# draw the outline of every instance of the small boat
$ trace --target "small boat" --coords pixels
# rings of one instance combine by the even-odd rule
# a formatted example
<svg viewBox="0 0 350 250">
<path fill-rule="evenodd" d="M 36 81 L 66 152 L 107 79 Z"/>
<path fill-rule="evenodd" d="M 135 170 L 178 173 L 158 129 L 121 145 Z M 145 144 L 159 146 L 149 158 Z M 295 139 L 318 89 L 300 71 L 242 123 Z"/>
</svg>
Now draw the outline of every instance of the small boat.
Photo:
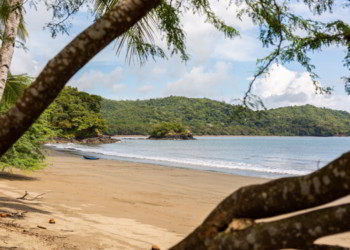
<svg viewBox="0 0 350 250">
<path fill-rule="evenodd" d="M 84 159 L 91 160 L 98 160 L 99 158 L 98 157 L 90 156 L 83 156 Z"/>
</svg>

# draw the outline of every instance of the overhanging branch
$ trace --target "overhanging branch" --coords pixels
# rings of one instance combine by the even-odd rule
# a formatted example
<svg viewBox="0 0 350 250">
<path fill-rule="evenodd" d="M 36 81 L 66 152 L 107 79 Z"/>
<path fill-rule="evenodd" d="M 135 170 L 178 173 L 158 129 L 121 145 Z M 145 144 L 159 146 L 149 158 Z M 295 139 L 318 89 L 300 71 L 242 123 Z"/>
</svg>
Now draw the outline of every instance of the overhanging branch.
<svg viewBox="0 0 350 250">
<path fill-rule="evenodd" d="M 348 231 L 350 231 L 350 224 L 348 218 L 350 218 L 350 203 L 344 205 L 321 209 L 288 218 L 267 223 L 258 223 L 244 230 L 218 234 L 207 250 L 227 249 L 236 250 L 246 250 L 257 249 L 261 250 L 280 249 L 292 248 L 293 249 L 308 249 L 312 248 L 317 249 L 325 249 L 326 246 L 321 246 L 313 245 L 314 241 L 322 237 Z M 327 245 L 328 249 L 337 249 Z"/>
</svg>

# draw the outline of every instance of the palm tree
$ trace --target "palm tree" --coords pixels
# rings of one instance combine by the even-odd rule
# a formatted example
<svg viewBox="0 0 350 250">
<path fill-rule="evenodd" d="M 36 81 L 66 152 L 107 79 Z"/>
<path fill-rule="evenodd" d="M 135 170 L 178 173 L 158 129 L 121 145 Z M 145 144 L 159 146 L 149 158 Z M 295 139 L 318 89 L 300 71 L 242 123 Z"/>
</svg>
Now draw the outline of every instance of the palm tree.
<svg viewBox="0 0 350 250">
<path fill-rule="evenodd" d="M 4 93 L 5 88 L 12 60 L 15 45 L 17 36 L 24 41 L 28 35 L 27 29 L 26 29 L 23 17 L 23 4 L 24 0 L 0 0 L 0 22 L 1 36 L 2 44 L 0 50 L 0 101 Z"/>
<path fill-rule="evenodd" d="M 154 56 L 165 57 L 165 54 L 162 49 L 155 44 L 155 35 L 160 32 L 159 27 L 159 20 L 157 14 L 155 10 L 151 10 L 148 14 L 116 40 L 116 54 L 120 55 L 122 49 L 126 44 L 126 60 L 130 63 L 135 60 L 142 64 L 146 62 L 149 56 L 156 57 Z M 109 10 L 113 8 L 121 0 L 95 0 L 95 12 L 98 17 L 102 16 L 104 14 Z"/>
</svg>

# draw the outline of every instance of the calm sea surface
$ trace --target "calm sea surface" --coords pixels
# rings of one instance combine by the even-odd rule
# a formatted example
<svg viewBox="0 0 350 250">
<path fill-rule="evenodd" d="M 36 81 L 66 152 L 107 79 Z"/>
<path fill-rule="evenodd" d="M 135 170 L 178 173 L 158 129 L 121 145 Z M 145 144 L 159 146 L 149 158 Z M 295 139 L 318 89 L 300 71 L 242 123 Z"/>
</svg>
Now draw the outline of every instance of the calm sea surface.
<svg viewBox="0 0 350 250">
<path fill-rule="evenodd" d="M 113 159 L 146 163 L 151 163 L 160 165 L 212 171 L 250 176 L 274 178 L 285 176 L 301 175 L 309 173 L 324 165 L 330 161 L 338 157 L 343 153 L 350 150 L 350 137 L 200 137 L 197 140 L 189 141 L 146 140 L 141 138 L 121 138 L 123 143 L 110 144 L 93 146 L 67 144 L 47 145 L 57 149 L 72 152 L 76 154 L 97 156 L 103 158 Z"/>
</svg>

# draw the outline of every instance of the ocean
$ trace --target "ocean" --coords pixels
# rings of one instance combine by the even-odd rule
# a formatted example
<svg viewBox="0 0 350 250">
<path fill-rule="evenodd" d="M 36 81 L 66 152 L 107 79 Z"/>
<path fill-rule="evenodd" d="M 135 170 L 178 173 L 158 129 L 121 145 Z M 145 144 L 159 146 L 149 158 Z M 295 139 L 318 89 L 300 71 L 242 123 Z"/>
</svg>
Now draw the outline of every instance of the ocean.
<svg viewBox="0 0 350 250">
<path fill-rule="evenodd" d="M 52 148 L 80 155 L 86 155 L 97 156 L 101 158 L 156 164 L 166 167 L 176 167 L 219 172 L 231 174 L 269 178 L 276 178 L 290 176 L 304 175 L 314 171 L 336 158 L 350 149 L 350 137 L 198 137 L 197 140 L 182 141 L 164 140 L 147 140 L 144 138 L 120 138 L 122 143 L 98 145 L 54 144 L 46 145 Z"/>
</svg>

